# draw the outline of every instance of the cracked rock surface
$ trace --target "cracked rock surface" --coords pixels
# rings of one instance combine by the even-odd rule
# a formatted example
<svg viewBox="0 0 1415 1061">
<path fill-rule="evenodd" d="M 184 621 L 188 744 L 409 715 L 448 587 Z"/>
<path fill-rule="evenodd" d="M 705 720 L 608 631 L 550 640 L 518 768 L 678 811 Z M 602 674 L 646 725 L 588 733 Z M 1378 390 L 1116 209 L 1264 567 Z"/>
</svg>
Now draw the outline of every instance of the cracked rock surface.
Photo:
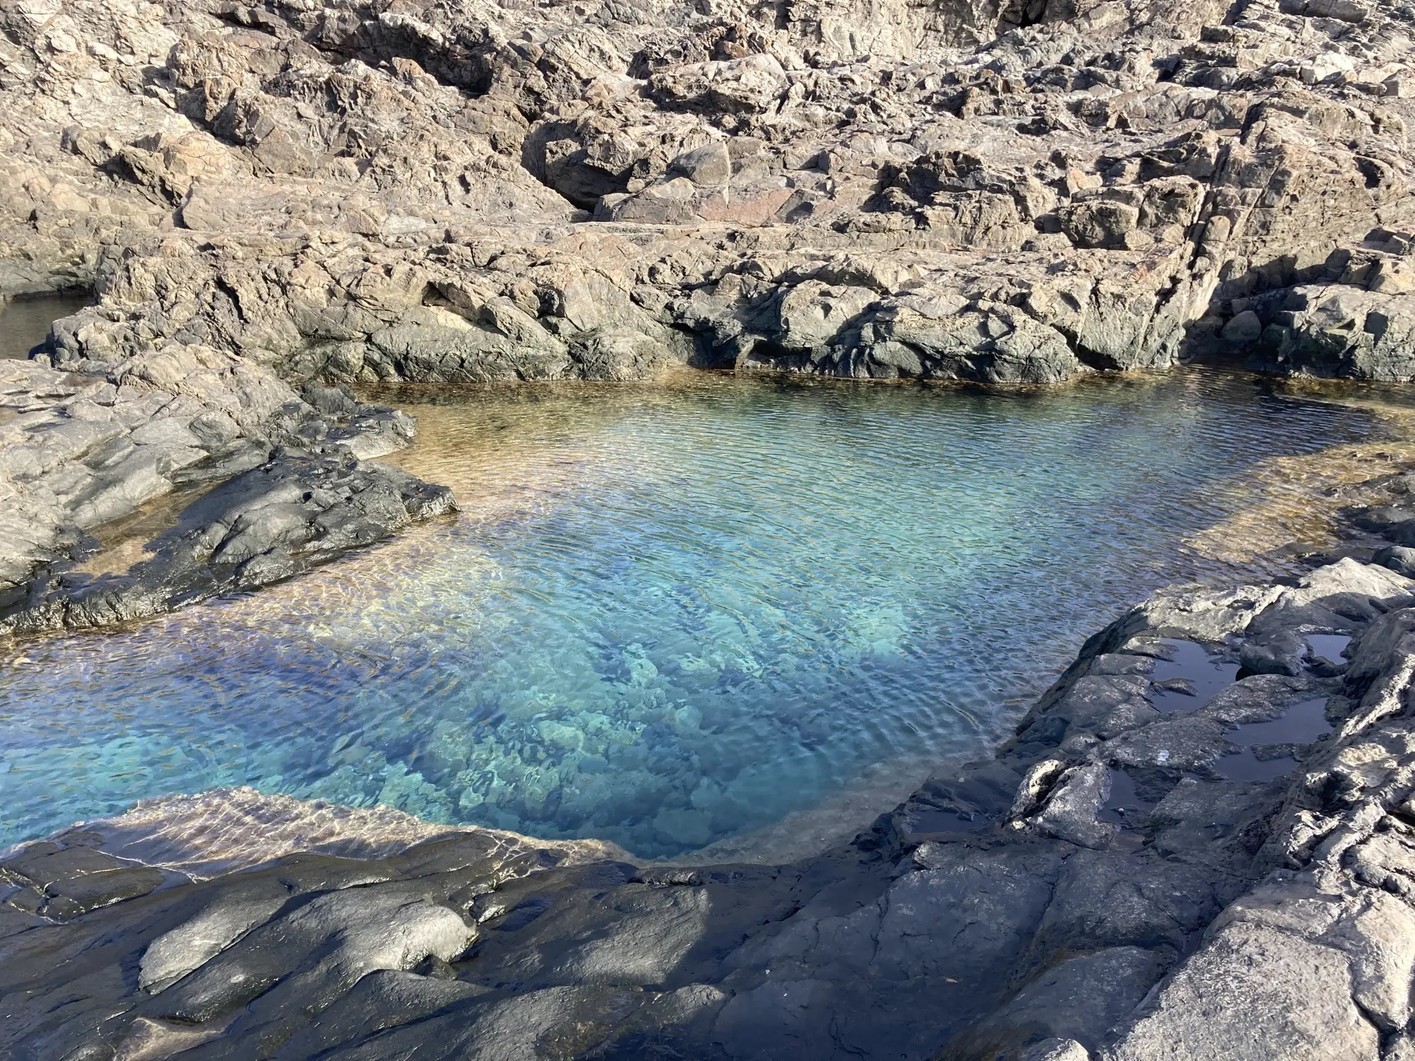
<svg viewBox="0 0 1415 1061">
<path fill-rule="evenodd" d="M 1387 380 L 1415 379 L 1409 293 L 1415 209 L 1407 125 L 1415 113 L 1409 5 L 1293 0 L 1168 5 L 1100 1 L 824 0 L 767 7 L 737 1 L 517 4 L 471 0 L 197 1 L 19 0 L 0 14 L 0 298 L 73 289 L 91 291 L 94 304 L 59 322 L 33 365 L 0 364 L 0 431 L 34 453 L 0 463 L 0 608 L 18 628 L 72 613 L 35 599 L 64 578 L 90 530 L 191 481 L 217 482 L 266 462 L 276 448 L 336 444 L 364 459 L 404 442 L 412 425 L 307 391 L 360 382 L 647 378 L 680 364 L 860 377 L 1050 384 L 1093 372 L 1164 368 L 1183 356 L 1239 363 L 1271 372 Z"/>
<path fill-rule="evenodd" d="M 408 418 L 357 401 L 353 383 L 647 378 L 681 365 L 849 376 L 1041 384 L 1204 358 L 1279 373 L 1394 381 L 1414 379 L 1411 5 L 1355 1 L 833 0 L 495 4 L 482 0 L 266 1 L 15 0 L 0 9 L 0 298 L 83 289 L 93 304 L 59 321 L 37 358 L 0 361 L 0 631 L 92 626 L 275 580 L 452 508 L 451 495 L 373 461 L 411 437 Z M 1415 960 L 1415 516 L 1399 503 L 1360 515 L 1370 540 L 1295 584 L 1155 598 L 1099 633 L 994 758 L 937 778 L 846 846 L 788 866 L 646 866 L 603 849 L 457 829 L 371 843 L 297 824 L 281 855 L 219 866 L 193 853 L 214 829 L 269 830 L 273 803 L 246 791 L 162 805 L 163 843 L 119 822 L 26 846 L 0 860 L 0 1053 L 13 1058 L 489 1057 L 1211 1059 L 1412 1058 L 1411 986 Z M 96 532 L 166 496 L 176 511 L 139 562 L 99 576 L 81 569 Z"/>
</svg>

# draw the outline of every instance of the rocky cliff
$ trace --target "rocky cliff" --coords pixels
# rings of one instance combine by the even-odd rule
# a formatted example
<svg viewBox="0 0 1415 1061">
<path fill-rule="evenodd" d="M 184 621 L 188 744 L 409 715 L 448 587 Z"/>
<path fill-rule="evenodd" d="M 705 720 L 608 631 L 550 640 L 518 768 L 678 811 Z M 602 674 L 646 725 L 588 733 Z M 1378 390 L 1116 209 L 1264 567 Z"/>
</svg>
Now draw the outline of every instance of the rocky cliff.
<svg viewBox="0 0 1415 1061">
<path fill-rule="evenodd" d="M 1107 2 L 674 4 L 306 3 L 159 5 L 23 0 L 1 15 L 0 135 L 7 167 L 0 234 L 0 294 L 94 286 L 101 302 L 60 332 L 59 363 L 109 364 L 167 342 L 200 344 L 274 367 L 287 378 L 460 380 L 645 375 L 668 359 L 874 377 L 906 376 L 1046 382 L 1097 369 L 1167 366 L 1184 353 L 1245 356 L 1260 338 L 1267 364 L 1280 370 L 1407 379 L 1415 369 L 1399 352 L 1404 316 L 1382 308 L 1410 287 L 1405 230 L 1415 227 L 1406 123 L 1415 113 L 1408 9 L 1352 1 L 1158 5 Z"/>
</svg>

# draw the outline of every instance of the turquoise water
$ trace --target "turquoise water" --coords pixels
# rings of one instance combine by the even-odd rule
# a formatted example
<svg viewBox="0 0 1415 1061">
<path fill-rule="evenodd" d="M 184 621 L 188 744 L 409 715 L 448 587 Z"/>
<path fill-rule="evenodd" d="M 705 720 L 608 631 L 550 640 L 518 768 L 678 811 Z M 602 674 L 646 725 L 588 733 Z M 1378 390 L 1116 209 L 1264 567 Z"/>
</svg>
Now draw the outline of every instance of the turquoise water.
<svg viewBox="0 0 1415 1061">
<path fill-rule="evenodd" d="M 466 510 L 283 587 L 187 610 L 129 631 L 36 639 L 0 650 L 0 842 L 36 837 L 77 820 L 119 813 L 141 797 L 238 785 L 362 806 L 387 804 L 436 821 L 484 824 L 550 837 L 600 836 L 645 856 L 673 855 L 778 822 L 882 777 L 904 783 L 996 744 L 1020 713 L 1015 699 L 1044 688 L 1089 634 L 1150 590 L 1179 579 L 1232 579 L 1236 570 L 1181 543 L 1253 500 L 1262 456 L 1314 452 L 1376 431 L 1368 411 L 1271 394 L 1250 380 L 1183 373 L 1167 379 L 1099 383 L 1048 394 L 849 386 L 796 386 L 719 378 L 658 388 L 573 387 L 476 391 L 452 403 L 405 390 L 398 397 L 422 421 L 423 439 L 400 462 L 456 488 Z"/>
</svg>

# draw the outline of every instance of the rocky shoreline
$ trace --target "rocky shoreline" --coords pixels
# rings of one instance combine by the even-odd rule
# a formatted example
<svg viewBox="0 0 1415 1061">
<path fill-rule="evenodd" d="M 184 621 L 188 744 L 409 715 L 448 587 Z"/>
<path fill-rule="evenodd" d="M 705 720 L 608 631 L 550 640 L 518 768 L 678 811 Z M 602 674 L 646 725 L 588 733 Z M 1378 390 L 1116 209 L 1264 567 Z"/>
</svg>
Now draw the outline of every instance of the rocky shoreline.
<svg viewBox="0 0 1415 1061">
<path fill-rule="evenodd" d="M 993 758 L 934 779 L 847 845 L 789 865 L 644 866 L 593 842 L 550 844 L 482 830 L 360 822 L 359 815 L 241 791 L 157 802 L 136 815 L 19 848 L 0 863 L 6 1055 L 24 1057 L 603 1057 L 923 1056 L 969 1058 L 1404 1058 L 1411 1045 L 1410 979 L 1415 970 L 1415 862 L 1410 801 L 1415 788 L 1414 585 L 1409 472 L 1381 484 L 1388 504 L 1357 509 L 1364 536 L 1293 584 L 1158 595 L 1098 633 Z M 261 835 L 281 857 L 261 865 Z"/>
<path fill-rule="evenodd" d="M 766 10 L 736 3 L 501 6 L 479 0 L 237 4 L 21 0 L 0 14 L 0 298 L 88 290 L 94 304 L 56 323 L 46 351 L 30 362 L 0 361 L 0 625 L 17 631 L 143 615 L 194 593 L 180 569 L 161 587 L 153 566 L 124 576 L 131 593 L 89 589 L 77 571 L 92 529 L 170 491 L 267 467 L 265 478 L 308 479 L 314 466 L 291 456 L 369 458 L 405 442 L 412 426 L 337 389 L 348 383 L 647 378 L 679 365 L 846 376 L 1039 384 L 1206 358 L 1275 373 L 1389 381 L 1413 379 L 1411 122 L 1415 86 L 1406 8 L 1262 0 L 1171 9 L 1098 0 L 998 5 L 839 0 Z M 256 585 L 346 541 L 362 542 L 449 505 L 448 499 L 369 510 L 337 499 L 318 517 L 320 548 L 282 547 L 223 584 Z M 265 505 L 272 541 L 294 514 Z M 380 492 L 427 491 L 389 479 Z"/>
<path fill-rule="evenodd" d="M 304 2 L 18 0 L 0 13 L 0 299 L 79 289 L 93 296 L 30 360 L 0 359 L 0 636 L 118 622 L 281 579 L 455 506 L 449 492 L 374 461 L 412 437 L 406 416 L 356 400 L 350 384 L 650 378 L 680 366 L 1031 385 L 1203 359 L 1277 374 L 1387 381 L 1415 380 L 1415 200 L 1407 126 L 1415 117 L 1414 8 L 1339 0 L 1255 0 L 1170 6 L 1095 0 L 987 4 L 849 0 L 781 4 Z M 1415 947 L 1414 482 L 1402 472 L 1353 497 L 1349 546 L 1294 584 L 1154 598 L 1096 635 L 995 757 L 934 780 L 847 845 L 789 865 L 643 866 L 597 844 L 552 844 L 471 829 L 360 841 L 360 825 L 286 826 L 312 849 L 241 869 L 206 866 L 191 850 L 200 837 L 268 828 L 277 809 L 248 792 L 156 807 L 166 845 L 134 842 L 120 822 L 29 845 L 0 861 L 0 1042 L 13 1058 L 527 1056 L 1083 1058 L 1411 1058 Z M 101 577 L 84 572 L 98 530 L 169 494 L 184 499 L 137 563 Z"/>
</svg>

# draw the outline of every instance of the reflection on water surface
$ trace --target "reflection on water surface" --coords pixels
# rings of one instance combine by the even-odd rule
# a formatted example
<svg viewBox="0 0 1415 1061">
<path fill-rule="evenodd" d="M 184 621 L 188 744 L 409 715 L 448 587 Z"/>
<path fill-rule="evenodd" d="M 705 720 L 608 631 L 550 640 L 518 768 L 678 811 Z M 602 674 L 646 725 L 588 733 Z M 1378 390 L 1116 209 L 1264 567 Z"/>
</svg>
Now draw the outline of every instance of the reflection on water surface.
<svg viewBox="0 0 1415 1061">
<path fill-rule="evenodd" d="M 86 297 L 75 295 L 58 295 L 0 303 L 0 358 L 26 358 L 33 348 L 47 339 L 52 321 L 75 312 L 88 303 Z"/>
</svg>

